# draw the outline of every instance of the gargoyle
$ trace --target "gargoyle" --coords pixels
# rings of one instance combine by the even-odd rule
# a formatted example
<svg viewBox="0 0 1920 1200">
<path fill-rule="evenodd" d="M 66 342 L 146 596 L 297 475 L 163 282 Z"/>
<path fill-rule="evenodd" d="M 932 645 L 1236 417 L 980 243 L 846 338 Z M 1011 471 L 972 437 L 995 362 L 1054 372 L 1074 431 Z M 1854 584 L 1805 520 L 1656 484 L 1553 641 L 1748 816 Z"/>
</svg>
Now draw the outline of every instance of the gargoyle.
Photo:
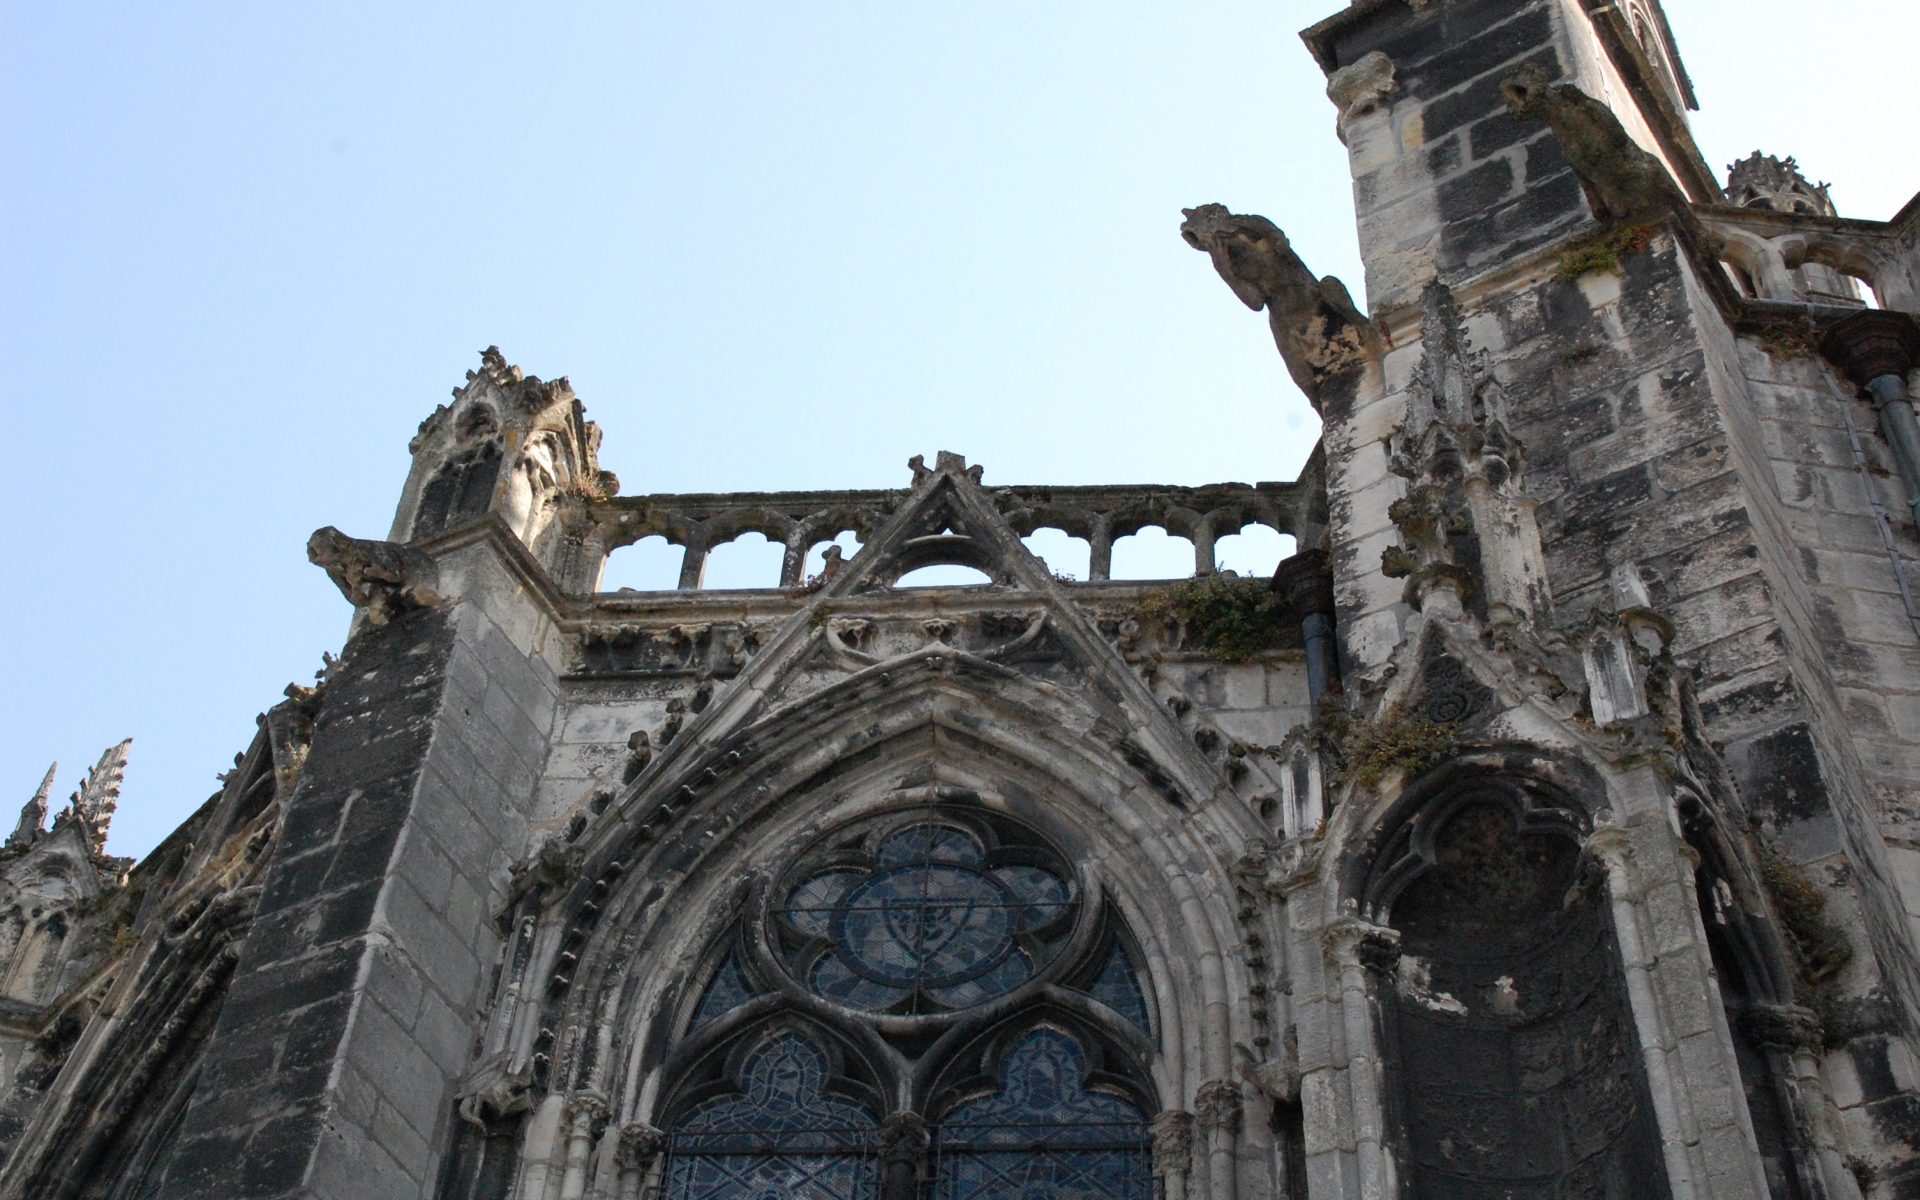
<svg viewBox="0 0 1920 1200">
<path fill-rule="evenodd" d="M 508 1066 L 510 1055 L 503 1052 L 485 1059 L 471 1071 L 457 1093 L 456 1106 L 461 1118 L 485 1130 L 491 1122 L 528 1110 L 531 1106 L 530 1090 L 534 1077 L 532 1062 L 521 1063 L 517 1068 Z"/>
<path fill-rule="evenodd" d="M 1360 364 L 1377 343 L 1373 327 L 1354 305 L 1345 286 L 1335 277 L 1316 278 L 1292 249 L 1284 231 L 1262 216 L 1233 214 L 1222 204 L 1208 204 L 1183 211 L 1182 237 L 1195 248 L 1208 253 L 1221 277 L 1246 305 L 1256 311 L 1266 308 L 1276 344 L 1292 378 L 1319 411 L 1323 386 L 1331 378 Z"/>
<path fill-rule="evenodd" d="M 1553 129 L 1597 219 L 1603 222 L 1646 223 L 1675 219 L 1698 232 L 1686 195 L 1660 160 L 1633 140 L 1610 107 L 1570 84 L 1554 84 L 1539 64 L 1528 64 L 1501 81 L 1511 115 L 1522 120 L 1542 120 Z"/>
<path fill-rule="evenodd" d="M 366 608 L 368 622 L 378 627 L 411 610 L 438 607 L 442 599 L 433 586 L 437 583 L 437 569 L 432 559 L 420 550 L 387 541 L 354 539 L 329 526 L 316 531 L 307 543 L 309 560 L 324 569 L 350 602 Z"/>
</svg>

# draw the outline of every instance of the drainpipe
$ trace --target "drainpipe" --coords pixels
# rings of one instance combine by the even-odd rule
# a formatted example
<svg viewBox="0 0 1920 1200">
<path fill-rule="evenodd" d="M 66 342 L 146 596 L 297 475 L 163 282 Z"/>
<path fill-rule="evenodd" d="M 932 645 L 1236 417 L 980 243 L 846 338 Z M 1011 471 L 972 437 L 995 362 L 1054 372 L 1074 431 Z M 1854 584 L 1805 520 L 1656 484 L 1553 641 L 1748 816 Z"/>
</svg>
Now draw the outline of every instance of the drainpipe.
<svg viewBox="0 0 1920 1200">
<path fill-rule="evenodd" d="M 1822 347 L 1823 354 L 1841 368 L 1851 381 L 1866 393 L 1878 413 L 1883 436 L 1891 447 L 1910 511 L 1920 525 L 1920 427 L 1908 392 L 1907 376 L 1920 358 L 1920 329 L 1908 314 L 1884 310 L 1867 310 L 1847 319 L 1831 331 Z"/>
<path fill-rule="evenodd" d="M 1286 597 L 1300 618 L 1307 662 L 1310 699 L 1316 708 L 1322 696 L 1340 687 L 1337 643 L 1335 637 L 1333 584 L 1329 553 L 1323 549 L 1314 549 L 1295 554 L 1280 563 L 1272 582 L 1272 589 Z"/>
</svg>

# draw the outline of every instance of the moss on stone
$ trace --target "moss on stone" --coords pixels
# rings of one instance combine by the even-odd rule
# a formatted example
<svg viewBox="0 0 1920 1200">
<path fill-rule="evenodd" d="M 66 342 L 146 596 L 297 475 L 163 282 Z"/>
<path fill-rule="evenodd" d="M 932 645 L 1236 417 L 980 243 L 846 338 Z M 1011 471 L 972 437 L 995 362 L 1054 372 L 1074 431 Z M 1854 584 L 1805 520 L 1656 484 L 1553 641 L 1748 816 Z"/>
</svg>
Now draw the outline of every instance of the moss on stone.
<svg viewBox="0 0 1920 1200">
<path fill-rule="evenodd" d="M 1140 616 L 1148 620 L 1177 619 L 1186 625 L 1205 653 L 1226 662 L 1243 662 L 1265 651 L 1298 644 L 1298 630 L 1286 599 L 1273 591 L 1265 579 L 1207 575 L 1146 596 L 1139 605 Z"/>
<path fill-rule="evenodd" d="M 1559 266 L 1555 278 L 1562 281 L 1573 281 L 1587 274 L 1598 272 L 1621 273 L 1624 259 L 1646 251 L 1657 229 L 1652 225 L 1622 224 L 1609 226 L 1570 243 L 1558 256 Z"/>
<path fill-rule="evenodd" d="M 1364 787 L 1375 787 L 1397 768 L 1409 780 L 1446 761 L 1454 753 L 1458 732 L 1457 723 L 1435 721 L 1394 704 L 1378 720 L 1370 721 L 1355 720 L 1334 696 L 1323 697 L 1315 722 L 1316 742 L 1337 781 L 1350 780 Z"/>
<path fill-rule="evenodd" d="M 1763 841 L 1758 844 L 1758 858 L 1761 876 L 1778 919 L 1788 935 L 1801 982 L 1813 1000 L 1851 960 L 1852 948 L 1843 931 L 1826 913 L 1827 894 L 1807 874 L 1804 869 L 1776 847 Z"/>
</svg>

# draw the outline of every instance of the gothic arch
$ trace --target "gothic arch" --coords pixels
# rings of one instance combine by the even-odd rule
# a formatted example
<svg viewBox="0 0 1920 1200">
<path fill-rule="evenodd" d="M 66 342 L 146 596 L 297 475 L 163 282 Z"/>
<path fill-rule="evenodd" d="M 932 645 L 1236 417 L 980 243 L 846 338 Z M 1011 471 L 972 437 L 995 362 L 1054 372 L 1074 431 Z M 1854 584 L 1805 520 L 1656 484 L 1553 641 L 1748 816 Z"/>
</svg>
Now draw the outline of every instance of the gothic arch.
<svg viewBox="0 0 1920 1200">
<path fill-rule="evenodd" d="M 1046 973 L 953 1019 L 884 1015 L 874 1026 L 939 1049 L 915 1075 L 897 1068 L 897 1106 L 927 1099 L 936 1060 L 997 1024 L 1042 1008 L 1099 1035 L 1112 1053 L 1132 1055 L 1146 1090 L 1174 1108 L 1202 1082 L 1230 1077 L 1231 1044 L 1256 1035 L 1228 1027 L 1227 990 L 1246 988 L 1229 901 L 1192 881 L 1221 871 L 1255 822 L 1242 805 L 1186 811 L 1168 800 L 1167 787 L 1199 791 L 1188 763 L 1149 755 L 1152 739 L 1070 693 L 976 658 L 949 654 L 871 668 L 687 755 L 672 773 L 640 779 L 580 842 L 578 880 L 534 921 L 520 994 L 539 999 L 517 1029 L 489 1034 L 506 1063 L 514 1035 L 533 1042 L 536 1107 L 570 1096 L 604 1095 L 612 1124 L 577 1133 L 608 1145 L 599 1129 L 656 1124 L 673 1109 L 682 1066 L 772 1020 L 835 1022 L 833 1005 L 789 987 L 692 1031 L 688 1015 L 719 962 L 715 947 L 733 925 L 759 929 L 780 871 L 830 830 L 928 806 L 956 806 L 1042 830 L 1076 871 L 1088 910 L 1061 961 L 1077 975 Z M 1143 1029 L 1087 995 L 1089 954 L 1123 947 L 1140 986 Z M 530 1132 L 527 1151 L 557 1162 L 565 1148 L 536 1146 Z"/>
<path fill-rule="evenodd" d="M 1577 761 L 1518 746 L 1472 751 L 1416 780 L 1368 822 L 1372 833 L 1349 851 L 1341 872 L 1342 892 L 1377 929 L 1369 963 L 1383 1063 L 1384 1111 L 1408 1198 L 1423 1200 L 1479 1195 L 1505 1188 L 1569 1188 L 1580 1194 L 1659 1196 L 1667 1193 L 1658 1128 L 1644 1070 L 1605 878 L 1585 852 L 1589 835 L 1612 818 L 1598 775 Z"/>
</svg>

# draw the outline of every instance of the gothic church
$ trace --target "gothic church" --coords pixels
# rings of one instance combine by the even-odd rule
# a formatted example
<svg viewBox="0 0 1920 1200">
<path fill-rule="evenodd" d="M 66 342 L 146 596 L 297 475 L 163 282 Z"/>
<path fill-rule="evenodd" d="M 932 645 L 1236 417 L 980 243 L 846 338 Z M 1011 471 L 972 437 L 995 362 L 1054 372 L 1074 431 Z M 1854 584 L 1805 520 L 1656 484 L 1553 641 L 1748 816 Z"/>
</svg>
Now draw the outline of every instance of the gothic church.
<svg viewBox="0 0 1920 1200">
<path fill-rule="evenodd" d="M 386 539 L 319 530 L 307 548 L 356 610 L 341 657 L 264 713 L 217 794 L 141 863 L 104 855 L 127 746 L 111 749 L 52 822 L 44 784 L 0 856 L 0 1197 L 9 1200 L 998 1200 L 1886 1200 L 1920 1196 L 1920 433 L 1907 389 L 1920 354 L 1920 202 L 1886 222 L 1843 217 L 1792 162 L 1755 153 L 1721 178 L 1688 132 L 1693 94 L 1658 0 L 1358 0 L 1307 31 L 1351 164 L 1369 312 L 1301 262 L 1274 221 L 1200 203 L 1177 231 L 1269 327 L 1284 364 L 1324 419 L 1322 441 L 1297 481 L 1193 487 L 1009 485 L 945 452 L 889 490 L 623 496 L 568 381 L 528 377 L 493 350 L 422 427 Z M 1192 541 L 1191 580 L 1110 580 L 1113 542 L 1150 526 Z M 782 576 L 755 590 L 704 589 L 708 553 L 749 531 L 786 546 Z M 608 554 L 653 535 L 685 549 L 677 590 L 599 591 Z M 1218 572 L 1214 541 L 1259 524 L 1297 539 L 1271 581 Z M 1088 541 L 1091 579 L 1057 577 L 1021 540 L 1044 527 Z M 976 570 L 975 586 L 900 586 L 936 563 Z M 808 576 L 809 551 L 850 531 L 863 545 Z"/>
</svg>

